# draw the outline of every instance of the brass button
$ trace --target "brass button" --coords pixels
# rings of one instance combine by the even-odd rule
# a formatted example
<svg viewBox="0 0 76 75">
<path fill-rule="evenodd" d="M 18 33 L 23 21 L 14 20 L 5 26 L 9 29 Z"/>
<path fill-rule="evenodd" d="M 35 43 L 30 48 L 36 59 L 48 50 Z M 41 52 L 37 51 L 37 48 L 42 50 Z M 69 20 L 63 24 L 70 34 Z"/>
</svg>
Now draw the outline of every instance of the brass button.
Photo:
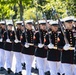
<svg viewBox="0 0 76 75">
<path fill-rule="evenodd" d="M 70 40 L 72 38 L 70 35 Z"/>
<path fill-rule="evenodd" d="M 71 33 L 70 36 L 72 36 Z"/>
<path fill-rule="evenodd" d="M 31 38 L 33 38 L 32 35 Z"/>
<path fill-rule="evenodd" d="M 56 34 L 55 37 L 56 39 Z"/>
<path fill-rule="evenodd" d="M 71 42 L 70 42 L 71 44 L 73 43 Z"/>
<path fill-rule="evenodd" d="M 32 37 L 31 40 L 33 40 Z"/>
<path fill-rule="evenodd" d="M 54 44 L 57 45 L 57 42 Z"/>
</svg>

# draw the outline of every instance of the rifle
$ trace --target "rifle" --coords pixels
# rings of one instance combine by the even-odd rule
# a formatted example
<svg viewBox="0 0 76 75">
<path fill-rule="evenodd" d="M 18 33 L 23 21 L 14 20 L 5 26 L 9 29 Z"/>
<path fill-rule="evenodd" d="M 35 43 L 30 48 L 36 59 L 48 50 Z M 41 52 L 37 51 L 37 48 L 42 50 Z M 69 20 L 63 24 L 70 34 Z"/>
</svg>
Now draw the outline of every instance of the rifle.
<svg viewBox="0 0 76 75">
<path fill-rule="evenodd" d="M 48 24 L 45 13 L 43 13 L 43 19 L 45 20 L 46 24 L 46 28 L 48 35 L 49 33 L 49 29 L 47 25 L 48 25 Z M 50 39 L 51 36 L 49 34 L 49 41 L 51 44 L 51 37 Z"/>
<path fill-rule="evenodd" d="M 38 16 L 38 12 L 37 14 L 38 10 L 38 1 L 36 0 L 36 21 L 38 26 L 39 36 L 39 40 L 42 45 L 41 35 L 39 23 L 38 19 L 39 21 Z"/>
<path fill-rule="evenodd" d="M 16 41 L 18 41 L 16 30 L 15 23 L 14 25 L 14 20 L 12 19 L 13 24 L 14 28 L 15 38 Z"/>
<path fill-rule="evenodd" d="M 46 28 L 49 38 L 50 45 L 52 43 L 51 39 L 51 35 L 49 33 L 48 23 L 46 17 L 45 12 L 43 15 L 43 19 L 45 20 L 46 24 Z M 52 47 L 55 49 L 57 49 L 57 47 Z"/>
<path fill-rule="evenodd" d="M 63 26 L 63 25 L 59 18 L 58 14 L 57 14 L 55 9 L 51 9 L 53 10 L 52 13 L 53 14 L 55 15 L 58 20 L 58 23 L 62 32 L 63 36 L 64 36 L 64 40 L 66 44 L 69 44 L 68 40 L 64 32 L 64 30 L 62 26 Z M 70 47 L 69 50 L 75 50 L 75 48 L 74 47 Z"/>
<path fill-rule="evenodd" d="M 4 19 L 5 24 L 5 28 L 7 36 L 7 40 L 3 42 L 5 43 L 4 44 L 3 48 L 5 49 L 6 42 L 10 42 L 9 36 L 8 33 L 8 29 L 6 24 L 6 20 Z"/>
<path fill-rule="evenodd" d="M 59 25 L 61 30 L 64 37 L 64 40 L 66 44 L 70 44 L 69 43 L 65 34 L 62 26 L 63 26 L 62 22 L 61 22 L 59 17 L 55 9 L 53 7 L 52 12 L 52 14 L 56 16 L 55 17 L 58 19 L 58 23 Z"/>
<path fill-rule="evenodd" d="M 24 19 L 23 21 L 23 25 L 25 30 L 24 32 L 26 43 L 28 43 L 27 36 L 27 31 L 26 33 L 27 28 L 26 30 Z"/>
<path fill-rule="evenodd" d="M 4 18 L 5 25 L 6 27 L 7 39 L 9 39 L 8 30 L 6 23 L 6 20 Z"/>
<path fill-rule="evenodd" d="M 39 40 L 42 45 L 41 35 L 39 23 L 38 21 L 38 17 L 37 10 L 36 11 L 36 21 L 38 25 L 39 36 Z"/>
</svg>

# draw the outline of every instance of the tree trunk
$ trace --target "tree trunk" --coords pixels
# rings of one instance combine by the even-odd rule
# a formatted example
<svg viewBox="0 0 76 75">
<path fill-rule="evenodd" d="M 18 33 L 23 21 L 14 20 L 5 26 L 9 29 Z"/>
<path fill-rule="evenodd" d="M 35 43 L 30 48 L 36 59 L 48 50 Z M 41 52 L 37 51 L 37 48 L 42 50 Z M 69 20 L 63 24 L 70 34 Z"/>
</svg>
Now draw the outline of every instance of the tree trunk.
<svg viewBox="0 0 76 75">
<path fill-rule="evenodd" d="M 23 9 L 22 0 L 20 0 L 19 4 L 20 10 L 20 20 L 24 19 L 23 18 Z"/>
</svg>

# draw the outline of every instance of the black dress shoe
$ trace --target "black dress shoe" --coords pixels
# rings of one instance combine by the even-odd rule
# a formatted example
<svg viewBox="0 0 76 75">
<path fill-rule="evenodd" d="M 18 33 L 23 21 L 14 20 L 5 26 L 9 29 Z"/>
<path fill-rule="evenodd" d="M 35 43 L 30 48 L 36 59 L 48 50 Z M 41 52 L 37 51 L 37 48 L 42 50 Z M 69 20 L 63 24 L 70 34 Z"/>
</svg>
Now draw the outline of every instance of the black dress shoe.
<svg viewBox="0 0 76 75">
<path fill-rule="evenodd" d="M 7 71 L 8 73 L 9 75 L 12 71 L 9 67 Z"/>
<path fill-rule="evenodd" d="M 45 75 L 50 75 L 50 71 L 46 71 L 48 72 L 45 72 Z"/>
<path fill-rule="evenodd" d="M 22 63 L 22 69 L 25 69 L 25 63 Z"/>
<path fill-rule="evenodd" d="M 17 73 L 15 73 L 15 75 L 20 75 Z"/>
<path fill-rule="evenodd" d="M 21 71 L 17 74 L 22 75 L 22 72 Z"/>
<path fill-rule="evenodd" d="M 4 67 L 0 67 L 0 71 L 4 71 L 6 69 Z"/>
<path fill-rule="evenodd" d="M 38 74 L 36 73 L 38 73 L 38 69 L 37 68 L 33 68 L 32 66 L 31 72 Z"/>
<path fill-rule="evenodd" d="M 65 73 L 64 73 L 61 75 L 65 75 Z"/>
<path fill-rule="evenodd" d="M 57 73 L 57 75 L 60 75 L 60 73 Z"/>
</svg>

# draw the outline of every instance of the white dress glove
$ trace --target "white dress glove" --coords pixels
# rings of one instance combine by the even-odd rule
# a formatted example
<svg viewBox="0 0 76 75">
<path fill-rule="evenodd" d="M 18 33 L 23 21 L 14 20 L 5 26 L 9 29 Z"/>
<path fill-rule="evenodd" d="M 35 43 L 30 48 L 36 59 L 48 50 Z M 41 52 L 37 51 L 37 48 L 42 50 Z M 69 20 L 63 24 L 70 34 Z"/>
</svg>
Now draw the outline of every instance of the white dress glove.
<svg viewBox="0 0 76 75">
<path fill-rule="evenodd" d="M 18 43 L 20 41 L 17 39 L 13 42 Z"/>
<path fill-rule="evenodd" d="M 64 44 L 66 45 L 62 48 L 67 51 L 70 47 L 70 44 Z"/>
<path fill-rule="evenodd" d="M 39 48 L 43 48 L 44 45 L 40 43 L 38 45 Z"/>
<path fill-rule="evenodd" d="M 1 37 L 0 42 L 2 42 L 2 38 Z"/>
<path fill-rule="evenodd" d="M 48 46 L 49 49 L 53 49 L 54 47 L 54 46 L 51 42 Z"/>
<path fill-rule="evenodd" d="M 10 43 L 11 42 L 10 39 L 8 39 L 5 41 Z"/>
<path fill-rule="evenodd" d="M 29 48 L 29 44 L 27 43 L 26 42 L 24 46 L 27 48 Z"/>
</svg>

